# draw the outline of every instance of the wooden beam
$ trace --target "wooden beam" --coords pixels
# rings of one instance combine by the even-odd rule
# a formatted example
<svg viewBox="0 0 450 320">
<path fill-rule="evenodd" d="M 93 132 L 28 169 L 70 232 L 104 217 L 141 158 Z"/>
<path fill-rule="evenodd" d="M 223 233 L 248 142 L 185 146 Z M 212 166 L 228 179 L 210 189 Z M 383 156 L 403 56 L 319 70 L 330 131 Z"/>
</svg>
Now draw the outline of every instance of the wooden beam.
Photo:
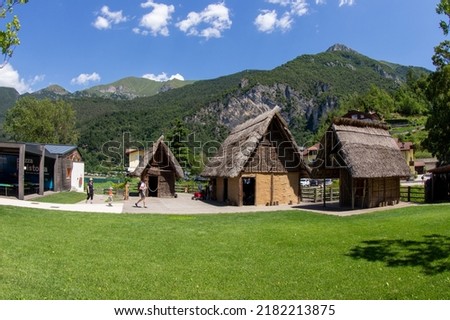
<svg viewBox="0 0 450 320">
<path fill-rule="evenodd" d="M 25 168 L 25 145 L 23 144 L 19 146 L 19 158 L 18 167 L 19 165 L 18 172 L 18 199 L 20 200 L 24 200 L 24 185 L 25 171 L 24 166 Z"/>
<path fill-rule="evenodd" d="M 45 146 L 43 145 L 40 146 L 41 152 L 40 162 L 39 169 L 39 189 L 38 193 L 39 195 L 43 195 L 44 193 L 44 175 L 45 157 L 45 152 L 46 154 Z"/>
</svg>

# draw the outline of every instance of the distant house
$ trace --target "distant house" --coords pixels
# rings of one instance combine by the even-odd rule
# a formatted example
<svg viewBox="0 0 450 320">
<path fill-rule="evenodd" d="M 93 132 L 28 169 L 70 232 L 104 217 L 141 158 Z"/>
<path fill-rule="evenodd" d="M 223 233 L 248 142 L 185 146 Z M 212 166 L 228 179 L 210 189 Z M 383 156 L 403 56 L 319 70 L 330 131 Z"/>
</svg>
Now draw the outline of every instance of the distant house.
<svg viewBox="0 0 450 320">
<path fill-rule="evenodd" d="M 381 122 L 381 117 L 375 112 L 364 112 L 355 110 L 351 110 L 341 117 L 343 118 L 347 118 L 355 120 L 373 122 Z"/>
<path fill-rule="evenodd" d="M 78 191 L 83 191 L 84 185 L 84 166 L 81 155 L 76 146 L 68 145 L 40 144 L 34 143 L 0 143 L 0 194 L 13 195 L 23 200 L 25 195 L 34 193 L 43 194 L 46 190 L 59 191 L 71 190 Z"/>
<path fill-rule="evenodd" d="M 397 144 L 404 157 L 405 161 L 409 167 L 410 169 L 410 173 L 413 174 L 416 172 L 416 168 L 414 152 L 414 146 L 412 142 L 402 142 L 397 139 L 396 140 Z"/>
<path fill-rule="evenodd" d="M 416 158 L 414 163 L 416 172 L 419 174 L 424 174 L 428 171 L 433 169 L 437 167 L 438 161 L 436 158 Z"/>
<path fill-rule="evenodd" d="M 149 150 L 145 151 L 142 159 L 138 166 L 131 174 L 138 177 L 147 184 L 148 190 L 148 195 L 152 197 L 171 197 L 175 196 L 175 184 L 176 180 L 182 178 L 184 175 L 183 171 L 175 156 L 169 148 L 163 141 L 164 137 L 162 135 L 152 146 Z"/>
<path fill-rule="evenodd" d="M 353 208 L 357 207 L 366 208 L 396 204 L 400 199 L 400 178 L 410 176 L 410 171 L 396 142 L 390 135 L 386 126 L 380 123 L 342 118 L 337 118 L 333 123 L 322 139 L 320 149 L 316 160 L 313 166 L 312 174 L 314 178 L 340 178 L 340 205 Z"/>
<path fill-rule="evenodd" d="M 302 155 L 303 153 L 303 157 L 307 163 L 312 162 L 316 159 L 318 152 L 320 148 L 320 143 L 319 143 L 314 144 L 314 145 L 303 150 Z"/>
<path fill-rule="evenodd" d="M 298 147 L 284 120 L 280 114 L 280 107 L 275 108 L 234 128 L 221 146 L 217 154 L 210 159 L 201 175 L 210 179 L 212 187 L 212 198 L 218 201 L 240 206 L 245 205 L 263 205 L 294 204 L 299 202 L 299 182 L 300 178 L 307 175 Z"/>
<path fill-rule="evenodd" d="M 128 157 L 128 161 L 129 167 L 126 169 L 130 172 L 131 172 L 135 171 L 143 159 L 144 155 L 144 150 L 142 149 L 128 149 L 126 150 L 126 154 Z"/>
</svg>

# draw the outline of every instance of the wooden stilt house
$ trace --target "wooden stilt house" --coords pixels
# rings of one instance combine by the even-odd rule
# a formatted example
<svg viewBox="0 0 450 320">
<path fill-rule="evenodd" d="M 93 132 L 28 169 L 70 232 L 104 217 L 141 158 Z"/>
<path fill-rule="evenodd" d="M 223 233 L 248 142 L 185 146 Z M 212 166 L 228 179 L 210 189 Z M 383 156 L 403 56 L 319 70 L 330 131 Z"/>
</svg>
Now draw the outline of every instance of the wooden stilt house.
<svg viewBox="0 0 450 320">
<path fill-rule="evenodd" d="M 410 171 L 396 142 L 390 135 L 386 125 L 380 123 L 343 118 L 337 118 L 323 137 L 317 158 L 314 163 L 312 173 L 313 178 L 340 178 L 340 206 L 366 208 L 397 204 L 400 200 L 400 179 L 409 176 Z"/>
<path fill-rule="evenodd" d="M 144 154 L 144 156 L 139 165 L 132 174 L 133 175 L 139 177 L 147 184 L 148 196 L 155 197 L 174 197 L 176 193 L 175 190 L 175 184 L 176 180 L 182 178 L 184 175 L 183 171 L 175 156 L 169 148 L 163 141 L 164 137 L 162 135 Z"/>
<path fill-rule="evenodd" d="M 299 202 L 299 180 L 302 174 L 307 176 L 297 145 L 284 120 L 280 114 L 280 107 L 275 108 L 234 128 L 228 137 L 222 144 L 217 154 L 209 161 L 201 175 L 210 179 L 212 198 L 222 202 L 240 206 L 245 205 L 264 205 L 295 204 Z"/>
</svg>

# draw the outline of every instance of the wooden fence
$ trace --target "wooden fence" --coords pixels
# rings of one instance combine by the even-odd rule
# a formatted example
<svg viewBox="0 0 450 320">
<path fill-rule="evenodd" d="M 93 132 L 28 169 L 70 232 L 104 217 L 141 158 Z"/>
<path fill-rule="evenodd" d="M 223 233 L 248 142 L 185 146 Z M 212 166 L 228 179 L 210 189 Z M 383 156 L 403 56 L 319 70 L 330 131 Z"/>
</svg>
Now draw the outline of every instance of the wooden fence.
<svg viewBox="0 0 450 320">
<path fill-rule="evenodd" d="M 178 193 L 191 193 L 195 191 L 194 187 L 187 185 L 175 185 L 175 192 Z M 198 190 L 198 187 L 197 188 Z"/>
<path fill-rule="evenodd" d="M 425 203 L 425 188 L 421 186 L 401 186 L 400 189 L 400 195 L 401 201 L 410 202 L 421 203 Z"/>
<path fill-rule="evenodd" d="M 339 190 L 338 188 L 328 187 L 324 188 L 312 187 L 302 187 L 301 190 L 301 197 L 302 201 L 307 202 L 323 202 L 323 197 L 325 193 L 325 199 L 327 202 L 330 201 L 335 201 L 339 200 Z"/>
</svg>

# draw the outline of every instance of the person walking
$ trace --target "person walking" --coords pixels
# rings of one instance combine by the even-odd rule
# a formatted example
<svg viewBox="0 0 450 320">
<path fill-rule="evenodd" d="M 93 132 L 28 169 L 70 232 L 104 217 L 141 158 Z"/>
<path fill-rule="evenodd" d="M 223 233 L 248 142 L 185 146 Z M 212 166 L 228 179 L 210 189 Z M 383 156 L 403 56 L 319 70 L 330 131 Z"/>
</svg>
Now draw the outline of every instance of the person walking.
<svg viewBox="0 0 450 320">
<path fill-rule="evenodd" d="M 112 206 L 113 198 L 113 188 L 111 187 L 109 187 L 108 192 L 108 196 L 107 203 L 108 201 L 108 206 Z"/>
<path fill-rule="evenodd" d="M 87 194 L 86 203 L 90 200 L 91 205 L 93 201 L 94 191 L 93 179 L 91 178 L 90 177 L 86 190 L 87 188 Z"/>
<path fill-rule="evenodd" d="M 143 207 L 147 209 L 145 200 L 146 196 L 146 191 L 147 187 L 144 181 L 140 180 L 139 185 L 139 193 L 140 199 L 135 204 L 136 207 L 140 207 L 139 204 L 141 202 L 143 202 Z"/>
</svg>

